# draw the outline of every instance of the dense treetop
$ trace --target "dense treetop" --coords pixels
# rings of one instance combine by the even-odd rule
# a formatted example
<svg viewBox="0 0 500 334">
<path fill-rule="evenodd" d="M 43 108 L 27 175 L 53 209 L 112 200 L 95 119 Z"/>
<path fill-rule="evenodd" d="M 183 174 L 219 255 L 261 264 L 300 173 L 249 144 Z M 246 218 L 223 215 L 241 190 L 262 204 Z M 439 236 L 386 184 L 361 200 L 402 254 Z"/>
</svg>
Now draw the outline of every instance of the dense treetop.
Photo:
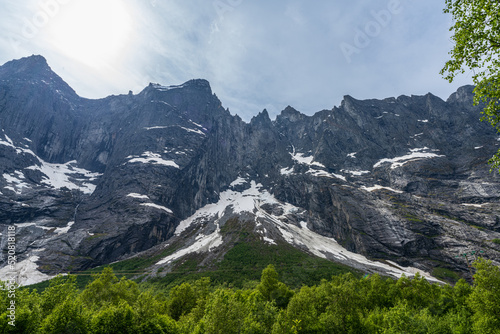
<svg viewBox="0 0 500 334">
<path fill-rule="evenodd" d="M 279 280 L 279 276 L 272 264 L 262 271 L 261 280 L 244 289 L 232 289 L 225 286 L 213 286 L 207 277 L 178 285 L 167 291 L 143 289 L 135 282 L 124 278 L 118 279 L 110 268 L 106 268 L 91 281 L 82 291 L 77 290 L 75 276 L 60 276 L 52 280 L 49 287 L 40 293 L 28 288 L 17 288 L 16 293 L 16 315 L 15 326 L 10 326 L 7 308 L 10 302 L 7 285 L 2 283 L 4 289 L 0 290 L 0 302 L 3 314 L 0 319 L 0 333 L 7 333 L 180 333 L 422 333 L 500 333 L 500 269 L 484 259 L 475 263 L 476 272 L 473 286 L 461 279 L 455 286 L 431 284 L 419 275 L 411 279 L 404 276 L 396 280 L 375 275 L 359 279 L 349 273 L 333 277 L 313 286 L 305 286 L 293 290 Z"/>
</svg>

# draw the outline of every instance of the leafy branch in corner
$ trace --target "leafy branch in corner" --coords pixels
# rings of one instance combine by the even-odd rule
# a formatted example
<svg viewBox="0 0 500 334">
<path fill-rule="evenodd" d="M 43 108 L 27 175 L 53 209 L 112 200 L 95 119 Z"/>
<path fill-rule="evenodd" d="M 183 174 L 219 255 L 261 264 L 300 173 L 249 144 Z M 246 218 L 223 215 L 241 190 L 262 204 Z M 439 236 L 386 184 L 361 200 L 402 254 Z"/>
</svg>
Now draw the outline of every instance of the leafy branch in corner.
<svg viewBox="0 0 500 334">
<path fill-rule="evenodd" d="M 458 74 L 464 74 L 467 68 L 473 71 L 474 95 L 474 104 L 485 103 L 482 120 L 486 120 L 500 132 L 500 23 L 500 1 L 496 0 L 446 0 L 446 5 L 444 12 L 452 15 L 454 25 L 449 29 L 455 34 L 451 37 L 454 45 L 450 53 L 451 59 L 447 61 L 440 73 L 451 83 Z M 497 169 L 500 173 L 500 150 L 488 161 L 493 169 Z"/>
</svg>

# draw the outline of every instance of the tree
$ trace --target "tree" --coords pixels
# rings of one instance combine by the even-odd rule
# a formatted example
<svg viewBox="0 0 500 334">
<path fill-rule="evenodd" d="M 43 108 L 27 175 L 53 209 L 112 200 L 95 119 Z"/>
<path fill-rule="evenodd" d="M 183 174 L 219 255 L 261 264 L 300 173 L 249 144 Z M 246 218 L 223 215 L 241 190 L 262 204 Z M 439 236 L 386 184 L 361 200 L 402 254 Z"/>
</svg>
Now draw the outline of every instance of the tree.
<svg viewBox="0 0 500 334">
<path fill-rule="evenodd" d="M 424 310 L 420 312 L 410 307 L 406 301 L 401 301 L 384 314 L 384 329 L 383 333 L 391 334 L 408 333 L 428 333 L 429 329 L 426 323 L 428 319 L 427 315 Z"/>
<path fill-rule="evenodd" d="M 89 323 L 82 304 L 78 301 L 74 299 L 67 299 L 66 301 L 56 306 L 50 315 L 45 318 L 41 325 L 39 333 L 43 334 L 83 334 L 88 333 L 89 327 Z"/>
<path fill-rule="evenodd" d="M 219 288 L 212 293 L 209 297 L 206 306 L 205 315 L 198 325 L 198 328 L 193 332 L 202 332 L 208 334 L 235 334 L 242 333 L 244 329 L 243 322 L 247 315 L 247 311 L 244 306 L 244 301 L 240 292 L 227 289 Z"/>
<path fill-rule="evenodd" d="M 319 305 L 317 307 L 318 311 L 322 313 L 320 316 L 320 323 L 323 323 L 324 328 L 328 328 L 330 333 L 366 333 L 366 330 L 362 327 L 361 320 L 363 309 L 369 307 L 366 303 L 366 295 L 362 294 L 363 281 L 356 279 L 352 273 L 332 277 L 330 282 L 323 281 L 319 286 L 317 290 L 318 296 L 321 297 Z M 324 307 L 320 307 L 321 303 Z"/>
<path fill-rule="evenodd" d="M 276 271 L 274 266 L 270 263 L 262 272 L 261 281 L 257 287 L 257 289 L 262 295 L 266 301 L 274 301 L 278 307 L 283 308 L 287 306 L 290 299 L 293 295 L 293 292 L 283 283 L 278 280 L 278 274 Z"/>
<path fill-rule="evenodd" d="M 273 329 L 273 333 L 280 334 L 290 333 L 290 332 L 294 326 L 297 331 L 299 326 L 304 333 L 320 333 L 325 331 L 324 324 L 318 321 L 322 311 L 325 307 L 320 295 L 316 286 L 313 287 L 303 286 L 291 299 L 285 311 L 278 316 Z"/>
<path fill-rule="evenodd" d="M 196 305 L 196 296 L 195 292 L 192 287 L 189 283 L 183 283 L 179 286 L 174 287 L 170 292 L 170 295 L 168 307 L 168 313 L 174 320 L 178 320 L 181 316 L 189 313 Z"/>
<path fill-rule="evenodd" d="M 40 296 L 35 289 L 30 292 L 28 288 L 17 286 L 15 290 L 2 290 L 7 287 L 0 281 L 0 305 L 2 308 L 0 312 L 0 333 L 35 333 L 41 321 L 42 313 L 40 306 Z M 15 320 L 7 316 L 12 314 L 7 307 L 12 299 L 15 301 Z M 7 297 L 13 293 L 15 293 L 15 300 Z"/>
<path fill-rule="evenodd" d="M 178 327 L 175 321 L 167 315 L 159 315 L 157 314 L 146 319 L 142 319 L 135 331 L 134 334 L 174 334 L 179 333 Z"/>
<path fill-rule="evenodd" d="M 244 334 L 257 333 L 263 334 L 267 333 L 271 333 L 272 328 L 278 314 L 279 309 L 274 302 L 264 300 L 262 295 L 258 290 L 254 289 L 255 290 L 247 290 L 246 293 L 244 306 L 247 310 L 245 312 L 247 315 L 243 322 Z"/>
<path fill-rule="evenodd" d="M 279 281 L 278 278 L 278 274 L 276 271 L 274 266 L 270 263 L 262 272 L 261 277 L 261 281 L 257 288 L 261 293 L 265 300 L 271 301 L 273 299 L 273 295 L 278 289 L 278 285 Z"/>
<path fill-rule="evenodd" d="M 92 329 L 93 333 L 109 333 L 132 334 L 137 333 L 135 326 L 136 320 L 136 316 L 130 305 L 123 301 L 119 305 L 115 306 L 110 304 L 106 307 L 101 309 L 98 313 L 93 316 L 92 321 Z"/>
<path fill-rule="evenodd" d="M 476 270 L 473 292 L 469 295 L 468 304 L 474 313 L 473 317 L 474 323 L 474 333 L 497 333 L 500 326 L 500 268 L 492 264 L 490 260 L 480 259 L 474 263 Z"/>
<path fill-rule="evenodd" d="M 450 53 L 451 59 L 447 61 L 440 73 L 451 83 L 457 74 L 464 73 L 467 68 L 473 71 L 473 81 L 476 86 L 474 90 L 474 104 L 485 103 L 482 120 L 487 120 L 500 132 L 500 39 L 500 1 L 496 0 L 446 0 L 446 7 L 443 12 L 452 14 L 454 24 L 450 29 L 454 34 L 452 38 L 454 46 Z M 500 170 L 500 149 L 490 161 L 492 168 Z"/>
<path fill-rule="evenodd" d="M 139 294 L 139 289 L 136 283 L 125 278 L 119 279 L 114 275 L 112 268 L 103 268 L 102 273 L 94 276 L 94 280 L 86 286 L 85 290 L 80 294 L 80 298 L 87 307 L 92 308 L 99 308 L 108 304 L 117 305 L 122 301 L 126 301 L 129 305 L 133 305 Z"/>
<path fill-rule="evenodd" d="M 68 299 L 76 298 L 77 294 L 76 281 L 76 276 L 73 275 L 65 276 L 60 275 L 50 281 L 50 285 L 45 289 L 41 295 L 41 308 L 43 312 L 44 317 L 48 315 L 59 305 L 63 303 Z"/>
</svg>

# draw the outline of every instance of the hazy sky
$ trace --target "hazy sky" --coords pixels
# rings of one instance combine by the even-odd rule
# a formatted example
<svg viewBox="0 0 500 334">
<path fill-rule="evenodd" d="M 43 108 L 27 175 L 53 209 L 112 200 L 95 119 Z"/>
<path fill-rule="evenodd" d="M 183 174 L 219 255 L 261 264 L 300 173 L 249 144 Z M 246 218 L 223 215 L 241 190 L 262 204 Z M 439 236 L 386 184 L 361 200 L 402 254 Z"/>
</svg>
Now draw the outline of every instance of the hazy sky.
<svg viewBox="0 0 500 334">
<path fill-rule="evenodd" d="M 83 97 L 98 98 L 113 94 L 138 93 L 151 82 L 172 85 L 180 84 L 192 78 L 203 78 L 210 81 L 212 89 L 233 114 L 237 114 L 248 120 L 266 107 L 272 118 L 289 104 L 307 115 L 339 105 L 344 95 L 350 95 L 358 99 L 383 98 L 402 95 L 422 95 L 430 92 L 445 99 L 460 86 L 471 83 L 471 75 L 464 75 L 451 85 L 438 74 L 449 56 L 451 18 L 442 12 L 444 1 L 428 0 L 411 1 L 407 0 L 215 0 L 24 0 L 0 2 L 0 63 L 34 54 L 40 54 L 46 57 L 51 67 Z"/>
</svg>

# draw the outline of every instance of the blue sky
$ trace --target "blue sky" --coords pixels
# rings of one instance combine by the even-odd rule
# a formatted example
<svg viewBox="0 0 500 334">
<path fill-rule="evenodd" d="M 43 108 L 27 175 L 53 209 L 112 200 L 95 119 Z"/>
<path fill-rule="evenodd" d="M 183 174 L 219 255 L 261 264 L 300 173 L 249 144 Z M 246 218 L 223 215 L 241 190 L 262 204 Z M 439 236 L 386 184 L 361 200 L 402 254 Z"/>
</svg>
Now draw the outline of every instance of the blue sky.
<svg viewBox="0 0 500 334">
<path fill-rule="evenodd" d="M 460 77 L 451 85 L 438 74 L 449 56 L 451 18 L 442 12 L 444 1 L 428 0 L 350 0 L 277 0 L 273 1 L 255 0 L 26 0 L 0 3 L 0 63 L 34 54 L 40 54 L 46 57 L 51 67 L 83 97 L 98 98 L 113 94 L 138 93 L 151 82 L 174 86 L 193 78 L 209 79 L 213 90 L 229 110 L 247 120 L 267 107 L 272 119 L 289 104 L 307 115 L 339 105 L 344 95 L 350 95 L 358 99 L 381 98 L 403 95 L 422 95 L 430 92 L 445 99 L 459 87 L 472 81 L 470 73 Z"/>
</svg>

